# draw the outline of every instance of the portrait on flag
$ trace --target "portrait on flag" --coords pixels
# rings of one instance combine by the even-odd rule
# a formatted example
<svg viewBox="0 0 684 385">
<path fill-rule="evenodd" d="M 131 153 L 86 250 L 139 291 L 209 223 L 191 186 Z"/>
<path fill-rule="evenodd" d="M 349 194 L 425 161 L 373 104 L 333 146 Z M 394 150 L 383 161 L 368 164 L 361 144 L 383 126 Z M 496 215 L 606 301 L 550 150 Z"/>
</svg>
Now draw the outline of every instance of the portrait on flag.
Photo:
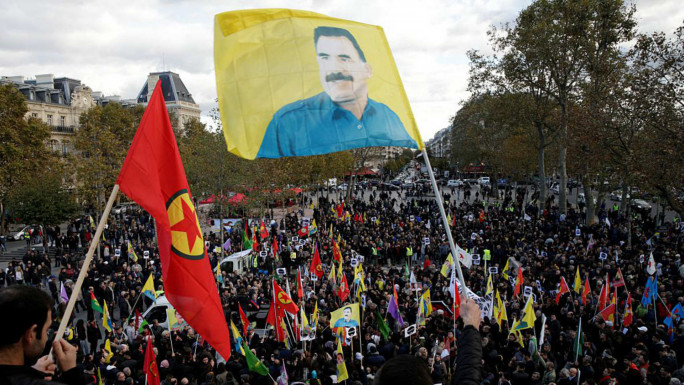
<svg viewBox="0 0 684 385">
<path fill-rule="evenodd" d="M 346 327 L 359 327 L 360 323 L 360 312 L 358 303 L 348 305 L 344 306 L 332 312 L 330 316 L 330 323 L 333 328 Z"/>
<path fill-rule="evenodd" d="M 420 149 L 424 147 L 416 126 L 400 77 L 383 31 L 380 27 L 329 17 L 311 12 L 281 9 L 262 9 L 228 12 L 215 15 L 215 62 L 219 105 L 228 151 L 245 158 L 272 158 L 323 154 L 361 147 L 382 146 L 396 146 Z"/>
</svg>

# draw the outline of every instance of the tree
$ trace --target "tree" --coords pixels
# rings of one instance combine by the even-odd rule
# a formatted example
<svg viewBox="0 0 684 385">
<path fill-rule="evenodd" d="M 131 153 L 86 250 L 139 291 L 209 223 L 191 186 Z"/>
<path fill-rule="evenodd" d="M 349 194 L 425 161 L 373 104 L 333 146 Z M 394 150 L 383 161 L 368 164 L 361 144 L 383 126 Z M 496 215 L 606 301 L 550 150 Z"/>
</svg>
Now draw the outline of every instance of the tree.
<svg viewBox="0 0 684 385">
<path fill-rule="evenodd" d="M 0 89 L 0 180 L 3 180 L 0 184 L 0 234 L 6 234 L 5 203 L 10 192 L 17 186 L 39 176 L 48 165 L 55 162 L 54 155 L 49 152 L 45 144 L 50 135 L 50 128 L 39 120 L 34 118 L 24 119 L 28 109 L 23 94 L 11 85 L 2 85 Z"/>
<path fill-rule="evenodd" d="M 83 205 L 97 213 L 102 211 L 106 202 L 106 193 L 112 189 L 120 170 L 144 111 L 144 107 L 126 108 L 117 103 L 110 103 L 105 106 L 96 106 L 83 113 L 80 118 L 80 126 L 74 138 L 76 179 L 78 183 L 78 194 Z"/>
<path fill-rule="evenodd" d="M 521 12 L 513 26 L 505 25 L 499 30 L 493 29 L 489 36 L 496 54 L 490 59 L 484 60 L 478 56 L 474 56 L 476 73 L 486 77 L 495 74 L 497 88 L 528 94 L 534 98 L 537 114 L 538 129 L 548 125 L 546 118 L 552 107 L 558 109 L 558 122 L 556 127 L 559 147 L 558 165 L 560 177 L 560 208 L 563 213 L 567 212 L 566 201 L 568 132 L 570 109 L 582 97 L 580 88 L 590 77 L 592 63 L 596 63 L 595 56 L 616 51 L 620 43 L 628 39 L 634 26 L 633 8 L 627 8 L 621 0 L 594 0 L 578 1 L 556 0 L 537 0 Z M 540 174 L 544 172 L 540 163 Z"/>
<path fill-rule="evenodd" d="M 23 223 L 31 224 L 52 225 L 59 224 L 68 219 L 73 217 L 78 211 L 78 206 L 73 195 L 69 193 L 63 183 L 62 175 L 58 172 L 49 172 L 28 180 L 14 189 L 9 196 L 9 204 L 13 210 L 13 214 L 21 219 Z"/>
</svg>

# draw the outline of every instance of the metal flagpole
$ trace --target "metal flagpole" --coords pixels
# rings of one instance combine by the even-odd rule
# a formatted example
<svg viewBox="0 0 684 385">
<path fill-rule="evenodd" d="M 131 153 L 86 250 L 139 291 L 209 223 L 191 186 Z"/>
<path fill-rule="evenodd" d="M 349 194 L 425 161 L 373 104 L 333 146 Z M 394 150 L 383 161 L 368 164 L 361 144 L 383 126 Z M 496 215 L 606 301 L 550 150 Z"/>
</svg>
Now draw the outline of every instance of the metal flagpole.
<svg viewBox="0 0 684 385">
<path fill-rule="evenodd" d="M 458 258 L 455 245 L 443 204 L 432 168 L 425 147 L 422 150 L 422 155 L 426 164 L 435 196 L 440 212 L 452 255 L 455 259 L 456 270 L 460 281 L 464 288 L 465 293 L 466 284 Z"/>
</svg>

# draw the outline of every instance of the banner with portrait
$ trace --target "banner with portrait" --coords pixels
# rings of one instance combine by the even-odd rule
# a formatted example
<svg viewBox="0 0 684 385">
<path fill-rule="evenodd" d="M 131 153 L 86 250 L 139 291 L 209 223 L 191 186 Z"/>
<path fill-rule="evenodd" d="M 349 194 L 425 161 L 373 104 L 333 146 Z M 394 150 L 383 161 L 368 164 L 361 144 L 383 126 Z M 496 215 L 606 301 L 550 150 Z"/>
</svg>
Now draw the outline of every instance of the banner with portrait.
<svg viewBox="0 0 684 385">
<path fill-rule="evenodd" d="M 312 12 L 286 9 L 257 9 L 227 12 L 215 15 L 214 53 L 218 100 L 224 134 L 229 152 L 246 159 L 316 155 L 363 147 L 394 146 L 422 149 L 424 146 L 388 43 L 381 27 L 330 17 Z"/>
<path fill-rule="evenodd" d="M 352 304 L 343 306 L 332 312 L 330 316 L 330 325 L 331 329 L 343 327 L 347 328 L 360 326 L 360 314 L 359 303 L 354 303 Z"/>
</svg>

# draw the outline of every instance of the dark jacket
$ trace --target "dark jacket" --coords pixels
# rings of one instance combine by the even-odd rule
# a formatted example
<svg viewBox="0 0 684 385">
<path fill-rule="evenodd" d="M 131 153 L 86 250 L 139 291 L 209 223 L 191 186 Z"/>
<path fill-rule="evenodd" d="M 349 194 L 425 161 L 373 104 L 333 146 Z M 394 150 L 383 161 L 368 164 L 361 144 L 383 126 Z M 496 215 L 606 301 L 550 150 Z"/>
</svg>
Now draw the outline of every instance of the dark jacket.
<svg viewBox="0 0 684 385">
<path fill-rule="evenodd" d="M 0 365 L 0 385 L 58 385 L 62 384 L 71 385 L 84 385 L 85 382 L 82 370 L 76 367 L 64 373 L 55 381 L 46 381 L 44 378 L 46 374 L 31 367 L 23 365 Z"/>
<path fill-rule="evenodd" d="M 456 367 L 454 377 L 452 381 L 452 385 L 479 385 L 482 380 L 482 347 L 481 338 L 478 330 L 470 325 L 464 328 L 460 336 L 458 343 L 458 353 L 456 359 Z"/>
</svg>

